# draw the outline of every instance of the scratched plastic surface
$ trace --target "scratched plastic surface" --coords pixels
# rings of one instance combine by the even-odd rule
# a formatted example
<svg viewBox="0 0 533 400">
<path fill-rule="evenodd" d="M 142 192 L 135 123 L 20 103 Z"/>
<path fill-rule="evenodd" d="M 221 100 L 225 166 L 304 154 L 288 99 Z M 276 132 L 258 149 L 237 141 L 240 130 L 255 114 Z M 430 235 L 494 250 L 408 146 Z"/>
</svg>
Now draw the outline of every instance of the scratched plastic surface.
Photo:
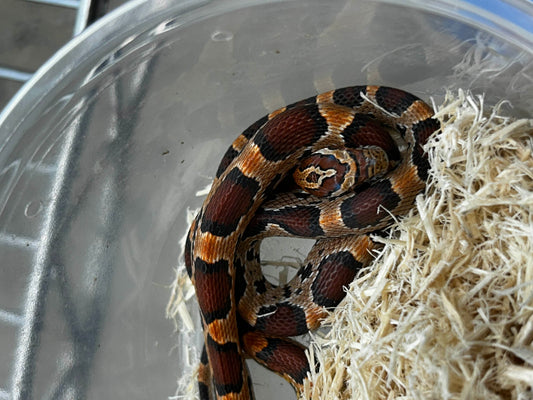
<svg viewBox="0 0 533 400">
<path fill-rule="evenodd" d="M 199 335 L 173 333 L 173 323 L 165 318 L 165 308 L 180 250 L 177 241 L 185 233 L 187 208 L 199 207 L 203 199 L 194 194 L 208 184 L 222 155 L 234 137 L 257 118 L 282 105 L 336 87 L 368 83 L 400 87 L 438 103 L 448 89 L 468 88 L 492 104 L 504 97 L 512 102 L 515 115 L 526 115 L 533 107 L 533 6 L 527 2 L 485 2 L 512 12 L 478 10 L 479 2 L 414 1 L 398 2 L 333 0 L 295 1 L 236 0 L 206 1 L 143 1 L 129 3 L 92 27 L 68 44 L 25 86 L 0 117 L 0 399 L 163 399 L 176 395 L 176 381 L 194 365 Z M 254 366 L 252 373 L 258 399 L 294 397 L 289 387 L 274 375 Z M 193 316 L 197 316 L 192 300 L 189 305 Z M 195 344 L 187 349 L 185 338 Z"/>
</svg>

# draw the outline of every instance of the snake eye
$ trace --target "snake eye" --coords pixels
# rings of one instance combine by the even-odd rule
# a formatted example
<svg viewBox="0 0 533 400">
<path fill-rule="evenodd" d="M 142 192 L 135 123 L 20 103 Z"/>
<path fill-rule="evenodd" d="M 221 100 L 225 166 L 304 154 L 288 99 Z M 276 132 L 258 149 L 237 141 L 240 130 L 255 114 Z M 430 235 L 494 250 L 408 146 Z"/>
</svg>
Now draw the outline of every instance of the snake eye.
<svg viewBox="0 0 533 400">
<path fill-rule="evenodd" d="M 320 175 L 314 171 L 312 171 L 306 175 L 305 176 L 305 181 L 308 185 L 312 185 L 319 184 L 320 179 Z M 302 169 L 301 172 L 303 172 Z"/>
</svg>

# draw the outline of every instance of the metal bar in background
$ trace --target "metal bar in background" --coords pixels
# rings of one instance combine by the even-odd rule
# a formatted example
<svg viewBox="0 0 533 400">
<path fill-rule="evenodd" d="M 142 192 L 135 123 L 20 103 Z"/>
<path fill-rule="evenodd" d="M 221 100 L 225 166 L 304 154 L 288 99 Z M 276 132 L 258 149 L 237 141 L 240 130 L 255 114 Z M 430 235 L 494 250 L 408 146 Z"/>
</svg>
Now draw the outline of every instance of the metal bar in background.
<svg viewBox="0 0 533 400">
<path fill-rule="evenodd" d="M 76 9 L 79 7 L 80 1 L 78 0 L 25 0 L 28 1 L 49 5 L 63 7 Z"/>
<path fill-rule="evenodd" d="M 24 317 L 21 315 L 16 314 L 11 312 L 0 309 L 0 322 L 15 326 L 21 326 L 24 321 Z"/>
<path fill-rule="evenodd" d="M 24 72 L 9 68 L 0 67 L 0 78 L 2 79 L 6 79 L 18 82 L 25 82 L 29 80 L 31 78 L 33 74 L 31 73 Z"/>
<path fill-rule="evenodd" d="M 76 19 L 73 31 L 73 35 L 76 36 L 84 30 L 88 24 L 91 6 L 91 0 L 79 0 L 78 3 Z"/>
</svg>

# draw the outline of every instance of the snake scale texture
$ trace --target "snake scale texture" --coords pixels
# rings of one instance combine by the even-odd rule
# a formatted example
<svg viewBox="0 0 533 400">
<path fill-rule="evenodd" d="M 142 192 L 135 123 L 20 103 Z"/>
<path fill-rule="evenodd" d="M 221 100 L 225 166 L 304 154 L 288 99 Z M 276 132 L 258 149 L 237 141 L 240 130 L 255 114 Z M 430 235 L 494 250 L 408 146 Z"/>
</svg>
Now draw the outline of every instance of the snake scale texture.
<svg viewBox="0 0 533 400">
<path fill-rule="evenodd" d="M 217 399 L 253 399 L 253 390 L 244 359 L 252 358 L 287 379 L 300 394 L 309 369 L 304 347 L 288 337 L 302 334 L 318 327 L 322 318 L 344 298 L 346 286 L 351 283 L 360 269 L 372 261 L 371 251 L 378 247 L 367 234 L 387 227 L 395 216 L 403 215 L 412 208 L 416 196 L 424 189 L 429 165 L 423 147 L 430 135 L 440 128 L 431 107 L 413 95 L 398 89 L 379 86 L 354 86 L 334 90 L 300 101 L 273 112 L 254 123 L 235 140 L 222 159 L 210 192 L 190 228 L 185 248 L 185 265 L 196 290 L 201 313 L 205 341 L 199 373 L 200 399 L 209 399 L 213 393 Z M 288 284 L 277 286 L 264 279 L 259 260 L 260 241 L 269 235 L 317 239 L 313 247 L 295 277 Z"/>
</svg>

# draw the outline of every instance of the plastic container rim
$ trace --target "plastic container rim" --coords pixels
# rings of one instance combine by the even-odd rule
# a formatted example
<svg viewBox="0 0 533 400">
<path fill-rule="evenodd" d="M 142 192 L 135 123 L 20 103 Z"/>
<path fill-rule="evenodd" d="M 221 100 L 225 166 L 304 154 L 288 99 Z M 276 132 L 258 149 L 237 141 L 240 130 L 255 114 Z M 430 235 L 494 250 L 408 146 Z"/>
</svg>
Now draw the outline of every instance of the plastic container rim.
<svg viewBox="0 0 533 400">
<path fill-rule="evenodd" d="M 26 82 L 0 113 L 0 143 L 4 144 L 10 135 L 45 97 L 57 84 L 101 46 L 102 40 L 117 30 L 116 20 L 125 20 L 129 23 L 117 25 L 125 33 L 162 15 L 172 14 L 177 17 L 185 13 L 209 4 L 216 5 L 219 10 L 231 11 L 233 9 L 260 4 L 257 0 L 236 2 L 224 0 L 187 0 L 177 1 L 169 7 L 169 1 L 131 0 L 111 12 L 93 24 L 58 50 L 53 56 L 38 69 L 31 79 Z M 533 2 L 526 0 L 468 0 L 460 2 L 456 0 L 427 0 L 423 2 L 419 0 L 379 0 L 379 2 L 410 7 L 443 15 L 485 30 L 533 54 Z M 514 13 L 523 16 L 519 25 L 490 10 L 499 10 L 502 6 Z M 229 7 L 225 10 L 224 3 L 228 3 Z M 480 8 L 475 3 L 484 4 Z M 295 3 L 299 0 L 287 0 Z M 4 146 L 0 145 L 0 153 Z"/>
</svg>

